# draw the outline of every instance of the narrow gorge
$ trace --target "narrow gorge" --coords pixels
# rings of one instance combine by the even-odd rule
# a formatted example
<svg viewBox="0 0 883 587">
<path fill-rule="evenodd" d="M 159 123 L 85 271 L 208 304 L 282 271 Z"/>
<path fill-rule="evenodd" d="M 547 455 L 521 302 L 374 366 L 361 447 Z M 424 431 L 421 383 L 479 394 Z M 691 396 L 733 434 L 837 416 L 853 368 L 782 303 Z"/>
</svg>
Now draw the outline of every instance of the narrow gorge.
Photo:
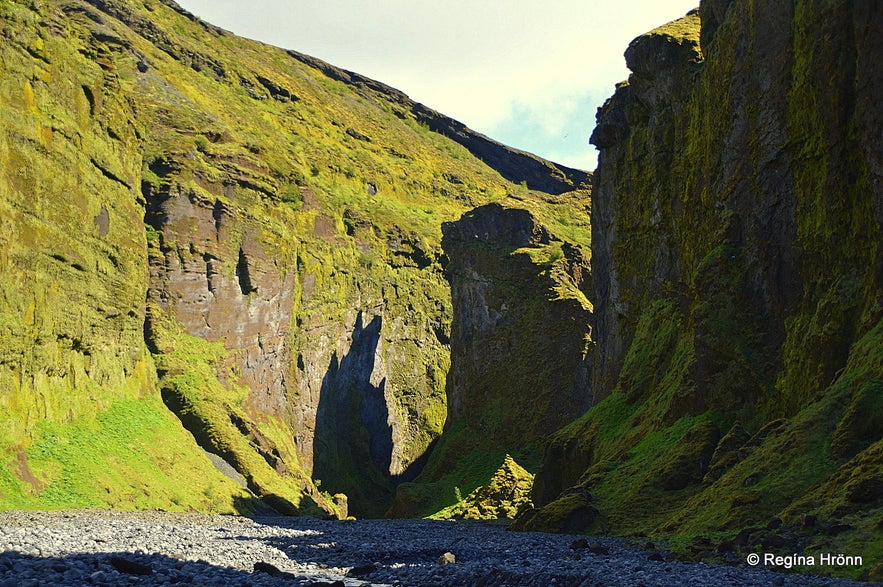
<svg viewBox="0 0 883 587">
<path fill-rule="evenodd" d="M 568 168 L 499 144 L 384 84 L 302 54 L 249 41 L 200 20 L 170 0 L 0 0 L 0 501 L 3 510 L 104 508 L 253 514 L 270 512 L 328 518 L 434 517 L 513 520 L 513 529 L 639 536 L 669 541 L 679 558 L 729 560 L 764 547 L 801 552 L 859 553 L 875 563 L 853 573 L 863 579 L 883 579 L 883 151 L 879 129 L 883 127 L 883 6 L 872 0 L 703 0 L 697 9 L 634 40 L 624 52 L 630 75 L 599 110 L 591 141 L 601 154 L 594 174 Z"/>
</svg>

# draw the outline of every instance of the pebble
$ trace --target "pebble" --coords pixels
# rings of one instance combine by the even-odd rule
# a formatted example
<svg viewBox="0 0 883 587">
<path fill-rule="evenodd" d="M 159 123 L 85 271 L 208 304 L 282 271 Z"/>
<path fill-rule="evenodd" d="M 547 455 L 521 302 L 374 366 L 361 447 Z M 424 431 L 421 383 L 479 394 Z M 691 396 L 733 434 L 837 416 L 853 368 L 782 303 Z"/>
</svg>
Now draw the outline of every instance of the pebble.
<svg viewBox="0 0 883 587">
<path fill-rule="evenodd" d="M 805 586 L 823 584 L 833 587 L 859 586 L 863 583 L 742 566 L 724 566 L 661 560 L 638 546 L 619 539 L 544 534 L 507 532 L 503 527 L 483 523 L 418 520 L 325 521 L 307 518 L 251 518 L 156 512 L 119 512 L 93 510 L 69 512 L 0 512 L 0 579 L 0 587 L 27 587 L 99 585 L 184 585 L 254 587 L 288 586 L 292 587 L 423 586 L 456 587 L 468 585 L 527 587 L 627 586 L 670 587 L 679 585 L 714 586 Z"/>
</svg>

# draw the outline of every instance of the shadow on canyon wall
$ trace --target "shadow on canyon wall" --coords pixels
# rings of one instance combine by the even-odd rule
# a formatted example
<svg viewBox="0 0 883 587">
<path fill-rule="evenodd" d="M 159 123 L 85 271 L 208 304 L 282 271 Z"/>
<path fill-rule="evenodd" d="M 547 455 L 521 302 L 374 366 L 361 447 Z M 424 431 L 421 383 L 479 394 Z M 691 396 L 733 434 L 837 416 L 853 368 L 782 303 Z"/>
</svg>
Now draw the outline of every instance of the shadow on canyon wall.
<svg viewBox="0 0 883 587">
<path fill-rule="evenodd" d="M 351 347 L 340 359 L 335 351 L 332 356 L 321 387 L 313 446 L 314 458 L 313 477 L 323 490 L 333 493 L 345 493 L 349 499 L 350 513 L 358 517 L 379 517 L 392 496 L 393 480 L 389 472 L 394 442 L 389 410 L 385 396 L 386 378 L 375 373 L 375 363 L 383 320 L 381 316 L 375 316 L 366 324 L 360 311 L 353 329 Z"/>
</svg>

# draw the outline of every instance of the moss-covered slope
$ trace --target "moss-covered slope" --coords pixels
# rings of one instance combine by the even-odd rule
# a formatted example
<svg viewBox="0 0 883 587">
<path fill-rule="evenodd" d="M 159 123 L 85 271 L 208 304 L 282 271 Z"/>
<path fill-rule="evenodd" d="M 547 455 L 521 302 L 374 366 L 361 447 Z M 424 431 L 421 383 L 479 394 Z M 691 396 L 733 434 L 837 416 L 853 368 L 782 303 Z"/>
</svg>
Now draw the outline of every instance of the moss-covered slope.
<svg viewBox="0 0 883 587">
<path fill-rule="evenodd" d="M 247 493 L 215 470 L 159 399 L 153 360 L 143 342 L 144 298 L 148 283 L 147 254 L 140 186 L 144 125 L 136 122 L 133 102 L 127 97 L 125 77 L 113 72 L 109 55 L 90 48 L 60 8 L 2 1 L 0 5 L 2 132 L 0 136 L 0 325 L 0 502 L 3 507 L 156 507 L 218 511 L 246 509 Z"/>
<path fill-rule="evenodd" d="M 703 1 L 699 11 L 636 39 L 625 53 L 632 75 L 600 110 L 592 140 L 601 150 L 593 197 L 593 265 L 596 355 L 594 393 L 601 402 L 555 437 L 538 472 L 533 497 L 544 509 L 521 521 L 525 527 L 556 528 L 568 519 L 587 529 L 675 536 L 705 536 L 685 551 L 702 553 L 729 539 L 719 550 L 753 551 L 760 547 L 855 553 L 879 562 L 883 546 L 880 525 L 883 467 L 880 457 L 883 375 L 880 360 L 883 307 L 883 183 L 881 179 L 881 68 L 881 8 L 878 2 L 812 1 L 763 2 Z"/>
<path fill-rule="evenodd" d="M 521 183 L 561 194 L 579 186 L 588 176 L 503 147 L 412 101 L 388 87 L 306 57 L 236 37 L 199 20 L 165 0 L 0 1 L 0 128 L 0 273 L 0 507 L 116 506 L 247 510 L 249 493 L 211 467 L 202 449 L 236 469 L 246 489 L 282 511 L 345 515 L 344 492 L 355 515 L 379 515 L 386 509 L 396 482 L 415 476 L 422 455 L 442 431 L 446 415 L 445 383 L 450 360 L 451 298 L 441 261 L 441 225 L 474 207 L 513 195 L 542 207 L 544 201 Z M 555 222 L 562 233 L 583 230 L 584 221 L 567 216 Z"/>
</svg>

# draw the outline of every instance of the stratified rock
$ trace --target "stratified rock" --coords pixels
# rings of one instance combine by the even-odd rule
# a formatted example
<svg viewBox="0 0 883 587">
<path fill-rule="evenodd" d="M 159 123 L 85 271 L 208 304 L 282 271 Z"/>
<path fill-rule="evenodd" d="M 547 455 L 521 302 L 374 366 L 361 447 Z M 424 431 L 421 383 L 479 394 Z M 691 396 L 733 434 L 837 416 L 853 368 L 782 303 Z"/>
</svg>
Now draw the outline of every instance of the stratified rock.
<svg viewBox="0 0 883 587">
<path fill-rule="evenodd" d="M 456 222 L 444 223 L 442 245 L 448 260 L 446 270 L 450 281 L 453 310 L 450 345 L 451 364 L 446 383 L 447 411 L 446 430 L 431 453 L 425 472 L 411 484 L 400 485 L 390 514 L 397 516 L 430 515 L 462 499 L 458 491 L 493 485 L 491 480 L 506 455 L 532 451 L 527 457 L 535 459 L 538 443 L 549 433 L 579 416 L 592 403 L 588 375 L 591 362 L 591 305 L 586 296 L 590 282 L 587 253 L 581 245 L 559 238 L 542 217 L 514 198 L 502 204 L 488 204 L 466 213 Z M 500 513 L 494 505 L 485 511 L 475 502 L 466 517 L 493 517 Z M 577 192 L 561 197 L 579 202 L 586 194 Z M 506 518 L 514 513 L 511 505 L 504 507 Z"/>
<path fill-rule="evenodd" d="M 441 225 L 474 208 L 516 192 L 535 206 L 546 207 L 562 193 L 590 183 L 589 175 L 501 145 L 383 85 L 302 55 L 242 39 L 197 19 L 170 1 L 142 3 L 113 0 L 52 0 L 2 5 L 0 100 L 0 185 L 0 385 L 2 389 L 0 473 L 12 479 L 0 500 L 43 508 L 43 489 L 65 479 L 64 501 L 51 507 L 132 507 L 252 512 L 256 509 L 327 516 L 382 515 L 397 483 L 415 478 L 444 425 L 452 306 L 441 247 Z M 245 489 L 214 469 L 201 447 L 228 473 L 232 467 Z M 519 184 L 523 181 L 547 193 L 530 195 Z"/>
</svg>

